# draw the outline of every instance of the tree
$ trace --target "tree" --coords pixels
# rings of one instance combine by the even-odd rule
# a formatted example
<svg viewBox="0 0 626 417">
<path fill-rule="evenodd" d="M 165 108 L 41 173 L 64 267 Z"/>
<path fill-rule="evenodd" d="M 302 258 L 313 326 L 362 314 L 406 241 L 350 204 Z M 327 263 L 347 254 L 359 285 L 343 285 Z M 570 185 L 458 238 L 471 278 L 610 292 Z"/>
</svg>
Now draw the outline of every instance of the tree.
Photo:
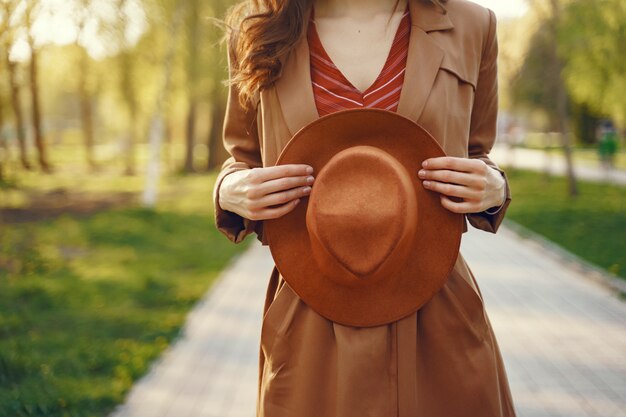
<svg viewBox="0 0 626 417">
<path fill-rule="evenodd" d="M 209 157 L 207 163 L 207 169 L 211 170 L 219 167 L 224 160 L 228 157 L 228 152 L 224 149 L 222 141 L 222 132 L 223 122 L 226 106 L 227 92 L 222 81 L 226 80 L 228 75 L 227 71 L 226 54 L 225 49 L 216 47 L 221 40 L 224 40 L 224 31 L 225 27 L 220 20 L 212 19 L 213 25 L 209 35 L 207 41 L 211 45 L 210 56 L 212 64 L 210 68 L 210 75 L 212 82 L 212 88 L 210 92 L 211 110 L 210 121 L 211 119 L 211 126 L 207 140 L 207 147 L 209 150 Z M 229 6 L 233 4 L 233 0 L 220 0 L 212 3 L 212 14 L 215 16 L 224 17 Z"/>
<path fill-rule="evenodd" d="M 211 113 L 211 125 L 208 137 L 208 143 L 209 155 L 207 163 L 207 169 L 211 170 L 219 167 L 224 160 L 229 156 L 223 145 L 222 140 L 223 121 L 226 107 L 226 98 L 225 94 L 218 91 L 213 94 Z"/>
<path fill-rule="evenodd" d="M 548 4 L 541 2 L 532 3 L 537 8 L 544 8 L 540 23 L 529 44 L 526 58 L 513 82 L 512 90 L 514 102 L 518 105 L 541 109 L 547 117 L 550 130 L 560 132 L 561 143 L 566 163 L 566 173 L 568 180 L 569 195 L 573 197 L 578 193 L 571 152 L 569 128 L 569 97 L 563 78 L 563 69 L 565 62 L 558 52 L 558 33 L 561 21 L 561 0 L 551 0 Z"/>
<path fill-rule="evenodd" d="M 513 79 L 511 88 L 513 103 L 517 108 L 540 109 L 546 117 L 549 130 L 558 130 L 558 115 L 556 111 L 556 100 L 559 74 L 552 71 L 546 71 L 546 66 L 553 58 L 553 40 L 548 20 L 543 20 L 531 37 L 525 59 Z"/>
<path fill-rule="evenodd" d="M 567 57 L 563 72 L 567 87 L 572 97 L 578 102 L 587 104 L 591 109 L 614 119 L 622 128 L 626 127 L 626 3 L 622 0 L 597 0 L 592 2 L 580 0 L 573 1 L 564 8 L 562 21 L 559 30 L 559 51 L 561 56 Z"/>
<path fill-rule="evenodd" d="M 79 0 L 76 5 L 76 13 L 77 34 L 75 44 L 79 51 L 79 56 L 77 66 L 78 88 L 80 112 L 86 161 L 89 168 L 93 172 L 96 168 L 96 164 L 94 156 L 94 129 L 92 101 L 93 101 L 93 95 L 89 87 L 89 77 L 91 73 L 91 60 L 84 44 L 84 40 L 88 19 L 95 15 L 91 10 L 92 0 Z"/>
<path fill-rule="evenodd" d="M 157 199 L 157 187 L 160 176 L 160 154 L 164 131 L 164 122 L 163 111 L 164 107 L 167 102 L 167 97 L 170 92 L 170 88 L 172 76 L 172 69 L 175 52 L 175 44 L 179 28 L 184 12 L 185 0 L 176 0 L 173 18 L 169 26 L 169 43 L 163 61 L 163 66 L 162 82 L 159 88 L 158 94 L 155 105 L 155 110 L 151 120 L 149 135 L 150 155 L 146 172 L 146 181 L 142 198 L 142 202 L 145 207 L 154 207 Z"/>
<path fill-rule="evenodd" d="M 566 170 L 570 197 L 575 197 L 578 193 L 578 189 L 574 173 L 569 136 L 568 121 L 568 97 L 566 88 L 563 78 L 563 73 L 564 63 L 558 52 L 558 32 L 561 21 L 561 6 L 558 0 L 551 0 L 552 18 L 552 52 L 551 69 L 556 76 L 556 96 L 557 112 L 559 123 L 559 127 L 566 164 Z"/>
<path fill-rule="evenodd" d="M 4 99 L 4 91 L 2 88 L 2 84 L 0 81 L 0 183 L 4 182 L 5 177 L 4 174 L 4 167 L 5 163 L 8 158 L 8 149 L 3 132 L 4 124 L 4 110 L 5 106 Z"/>
<path fill-rule="evenodd" d="M 42 117 L 38 79 L 38 55 L 32 31 L 33 22 L 39 6 L 39 2 L 35 0 L 28 0 L 26 3 L 26 9 L 24 15 L 24 23 L 26 31 L 26 37 L 31 53 L 29 69 L 32 117 L 35 145 L 38 152 L 38 162 L 43 172 L 50 173 L 52 169 L 47 156 L 47 151 L 42 128 Z"/>
<path fill-rule="evenodd" d="M 0 35 L 2 44 L 0 62 L 4 62 L 6 66 L 9 87 L 15 127 L 19 151 L 19 156 L 22 167 L 27 170 L 32 169 L 27 157 L 26 140 L 24 121 L 21 104 L 20 87 L 18 80 L 18 64 L 10 59 L 10 51 L 13 46 L 15 38 L 15 27 L 11 22 L 15 20 L 14 15 L 16 7 L 16 2 L 12 1 L 2 1 Z"/>
<path fill-rule="evenodd" d="M 196 117 L 198 102 L 198 85 L 200 61 L 199 56 L 199 36 L 200 28 L 199 19 L 200 7 L 199 0 L 188 0 L 187 11 L 187 32 L 188 46 L 187 75 L 188 113 L 186 127 L 185 153 L 183 171 L 190 172 L 194 171 L 193 162 L 193 151 L 195 143 Z"/>
<path fill-rule="evenodd" d="M 129 25 L 129 18 L 125 9 L 129 0 L 117 0 L 118 25 L 116 29 L 116 43 L 121 46 L 117 56 L 118 64 L 118 69 L 120 76 L 119 90 L 126 106 L 129 118 L 129 122 L 128 131 L 126 136 L 125 157 L 125 175 L 134 175 L 136 170 L 136 145 L 138 133 L 139 107 L 135 81 L 136 61 L 135 57 L 127 39 L 127 32 Z"/>
</svg>

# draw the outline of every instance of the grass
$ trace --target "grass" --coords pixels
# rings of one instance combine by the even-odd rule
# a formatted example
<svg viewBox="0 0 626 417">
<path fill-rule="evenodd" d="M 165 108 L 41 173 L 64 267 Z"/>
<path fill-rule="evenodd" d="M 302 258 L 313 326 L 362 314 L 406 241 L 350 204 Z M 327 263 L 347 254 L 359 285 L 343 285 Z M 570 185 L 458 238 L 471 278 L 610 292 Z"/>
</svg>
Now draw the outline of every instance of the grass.
<svg viewBox="0 0 626 417">
<path fill-rule="evenodd" d="M 511 188 L 512 201 L 507 211 L 506 218 L 514 221 L 548 238 L 571 252 L 607 270 L 617 276 L 626 279 L 626 188 L 615 185 L 578 181 L 579 195 L 575 198 L 570 198 L 567 193 L 567 185 L 564 177 L 555 177 L 545 178 L 542 174 L 526 170 L 506 169 Z"/>
<path fill-rule="evenodd" d="M 188 312 L 211 285 L 215 277 L 233 255 L 245 248 L 252 238 L 236 246 L 214 228 L 210 191 L 216 175 L 205 176 L 169 177 L 163 183 L 163 198 L 156 210 L 133 207 L 106 210 L 86 217 L 63 216 L 50 220 L 0 226 L 0 415 L 13 417 L 32 416 L 104 416 L 122 401 L 134 381 L 146 372 L 150 364 L 177 335 Z M 17 201 L 28 200 L 19 194 L 27 187 L 12 189 Z M 44 184 L 53 180 L 48 176 Z"/>
</svg>

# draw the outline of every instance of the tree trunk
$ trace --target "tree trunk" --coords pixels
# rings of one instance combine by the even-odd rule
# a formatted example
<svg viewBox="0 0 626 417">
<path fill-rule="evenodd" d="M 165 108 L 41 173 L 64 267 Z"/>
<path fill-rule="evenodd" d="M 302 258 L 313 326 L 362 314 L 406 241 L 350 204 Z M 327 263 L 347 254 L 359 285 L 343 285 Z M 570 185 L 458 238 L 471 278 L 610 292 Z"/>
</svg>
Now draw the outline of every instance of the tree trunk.
<svg viewBox="0 0 626 417">
<path fill-rule="evenodd" d="M 553 22 L 552 27 L 554 31 L 553 44 L 553 69 L 557 82 L 556 88 L 557 108 L 557 113 L 559 121 L 559 128 L 561 135 L 561 142 L 564 154 L 566 165 L 566 174 L 568 181 L 568 189 L 570 197 L 575 197 L 578 193 L 571 152 L 568 124 L 568 100 L 566 88 L 562 77 L 562 73 L 564 65 L 558 54 L 558 35 L 558 30 L 560 19 L 560 9 L 559 0 L 551 0 L 551 4 L 553 16 Z"/>
<path fill-rule="evenodd" d="M 196 113 L 197 105 L 195 99 L 191 98 L 189 106 L 186 129 L 185 152 L 183 171 L 186 173 L 190 173 L 194 171 L 193 160 L 193 153 L 195 142 L 195 135 Z"/>
<path fill-rule="evenodd" d="M 135 167 L 136 135 L 137 124 L 136 117 L 134 109 L 130 117 L 130 124 L 128 133 L 126 137 L 125 150 L 125 162 L 124 175 L 129 176 L 134 176 L 136 172 Z"/>
<path fill-rule="evenodd" d="M 128 133 L 126 137 L 125 150 L 125 166 L 124 175 L 135 175 L 137 131 L 138 107 L 133 77 L 134 71 L 134 64 L 132 54 L 128 51 L 122 51 L 120 54 L 120 62 L 121 82 L 120 86 L 123 98 L 127 107 L 129 118 L 129 122 Z"/>
<path fill-rule="evenodd" d="M 183 171 L 189 173 L 194 171 L 193 161 L 195 141 L 197 102 L 197 87 L 199 67 L 199 55 L 198 51 L 199 47 L 199 0 L 187 0 L 188 13 L 187 14 L 188 42 L 189 52 L 187 64 L 187 91 L 189 99 L 189 105 L 187 121 L 185 154 Z"/>
<path fill-rule="evenodd" d="M 44 173 L 50 173 L 52 169 L 48 161 L 46 145 L 44 140 L 41 122 L 41 113 L 39 92 L 38 85 L 38 67 L 37 54 L 34 48 L 34 40 L 30 38 L 31 56 L 31 60 L 29 68 L 30 72 L 31 102 L 33 119 L 32 121 L 34 132 L 35 145 L 38 152 L 38 161 L 41 168 Z"/>
<path fill-rule="evenodd" d="M 85 149 L 85 153 L 86 161 L 90 171 L 95 171 L 97 167 L 94 157 L 94 153 L 93 149 L 94 145 L 93 124 L 93 118 L 91 98 L 85 91 L 81 95 L 81 116 Z"/>
<path fill-rule="evenodd" d="M 222 132 L 223 134 L 223 123 L 225 112 L 225 103 L 223 98 L 218 94 L 215 95 L 219 97 L 214 97 L 211 113 L 211 127 L 210 127 L 207 147 L 209 152 L 207 167 L 208 170 L 212 170 L 220 167 L 224 160 L 226 160 L 229 156 L 223 145 Z"/>
<path fill-rule="evenodd" d="M 164 157 L 165 165 L 167 169 L 167 173 L 171 174 L 174 173 L 177 168 L 174 159 L 172 150 L 173 146 L 173 132 L 171 115 L 168 115 L 165 120 L 164 135 L 165 144 L 164 149 Z"/>
<path fill-rule="evenodd" d="M 568 183 L 569 194 L 572 198 L 578 195 L 578 189 L 574 170 L 569 131 L 567 124 L 568 117 L 567 110 L 568 98 L 564 87 L 562 81 L 560 83 L 557 106 L 557 110 L 559 114 L 562 146 L 563 148 L 566 165 L 566 172 Z"/>
<path fill-rule="evenodd" d="M 149 157 L 146 172 L 146 177 L 144 189 L 142 196 L 142 203 L 144 207 L 153 208 L 156 204 L 158 193 L 158 184 L 160 177 L 160 161 L 163 138 L 164 123 L 163 112 L 169 94 L 172 75 L 172 69 L 176 45 L 176 39 L 179 27 L 184 16 L 184 12 L 185 0 L 177 0 L 173 19 L 169 29 L 168 45 L 166 51 L 163 64 L 163 68 L 162 81 L 159 87 L 155 108 L 151 121 L 149 133 Z"/>
<path fill-rule="evenodd" d="M 129 124 L 127 134 L 124 139 L 124 175 L 135 175 L 135 166 L 136 162 L 135 153 L 135 148 L 138 126 L 137 127 L 138 111 L 138 101 L 135 89 L 134 75 L 135 69 L 134 58 L 128 47 L 126 40 L 126 32 L 129 25 L 127 17 L 123 11 L 127 3 L 127 0 L 117 0 L 117 9 L 119 17 L 117 21 L 118 37 L 117 41 L 120 46 L 117 63 L 119 65 L 120 81 L 119 85 L 120 93 L 126 106 L 129 118 Z"/>
<path fill-rule="evenodd" d="M 4 97 L 0 94 L 0 183 L 4 182 L 5 178 L 4 173 L 4 167 L 7 160 L 8 162 L 8 147 L 3 134 L 4 118 Z"/>
<path fill-rule="evenodd" d="M 9 82 L 11 97 L 11 102 L 14 116 L 15 128 L 19 151 L 19 156 L 22 167 L 27 170 L 33 169 L 28 160 L 27 154 L 26 139 L 24 123 L 20 97 L 20 88 L 17 81 L 16 72 L 16 63 L 10 61 L 8 55 L 8 50 L 6 57 L 7 71 L 9 78 Z"/>
<path fill-rule="evenodd" d="M 79 86 L 80 104 L 81 122 L 82 126 L 86 160 L 88 167 L 91 172 L 95 171 L 96 167 L 93 150 L 94 141 L 93 124 L 93 116 L 91 98 L 87 85 L 87 76 L 89 69 L 89 58 L 87 52 L 81 47 L 81 63 L 79 73 Z"/>
</svg>

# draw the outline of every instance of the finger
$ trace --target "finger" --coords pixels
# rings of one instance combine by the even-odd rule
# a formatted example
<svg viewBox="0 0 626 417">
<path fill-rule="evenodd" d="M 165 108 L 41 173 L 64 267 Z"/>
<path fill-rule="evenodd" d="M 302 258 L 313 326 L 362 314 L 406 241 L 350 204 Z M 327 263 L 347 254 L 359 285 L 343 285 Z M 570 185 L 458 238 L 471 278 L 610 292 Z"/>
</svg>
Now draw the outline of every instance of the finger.
<svg viewBox="0 0 626 417">
<path fill-rule="evenodd" d="M 429 180 L 422 182 L 423 186 L 427 189 L 438 192 L 445 195 L 450 196 L 454 196 L 463 198 L 474 199 L 479 197 L 478 191 L 466 186 L 447 183 Z"/>
<path fill-rule="evenodd" d="M 470 172 L 480 172 L 484 163 L 482 160 L 466 158 L 457 157 L 446 156 L 442 157 L 428 158 L 422 162 L 422 167 L 428 169 L 449 169 L 457 171 Z"/>
<path fill-rule="evenodd" d="M 313 173 L 313 168 L 305 164 L 284 164 L 286 165 L 281 165 L 259 168 L 253 168 L 250 173 L 251 179 L 258 183 L 259 183 L 278 178 L 292 176 L 305 176 Z"/>
<path fill-rule="evenodd" d="M 440 198 L 442 206 L 452 212 L 459 213 L 472 213 L 480 211 L 480 208 L 478 203 L 471 201 L 464 201 L 458 202 L 452 201 L 449 197 L 444 195 L 440 195 Z"/>
<path fill-rule="evenodd" d="M 283 204 L 295 199 L 302 197 L 308 196 L 311 190 L 311 186 L 307 186 L 303 187 L 299 187 L 295 188 L 285 191 L 274 193 L 269 194 L 259 199 L 255 200 L 250 203 L 250 207 L 254 209 L 261 209 L 275 205 L 279 204 Z"/>
<path fill-rule="evenodd" d="M 259 211 L 258 214 L 259 218 L 266 219 L 272 219 L 280 217 L 290 212 L 300 203 L 300 199 L 296 199 L 289 202 L 278 207 L 272 208 L 267 208 Z"/>
<path fill-rule="evenodd" d="M 421 179 L 427 180 L 431 180 L 475 187 L 475 188 L 479 188 L 484 181 L 477 175 L 464 172 L 444 169 L 430 170 L 423 169 L 418 172 L 423 173 L 422 175 L 418 174 Z"/>
<path fill-rule="evenodd" d="M 266 181 L 254 188 L 250 193 L 250 197 L 255 198 L 259 198 L 272 193 L 297 187 L 305 186 L 309 186 L 313 184 L 314 180 L 314 176 L 296 176 L 294 177 L 284 177 Z"/>
</svg>

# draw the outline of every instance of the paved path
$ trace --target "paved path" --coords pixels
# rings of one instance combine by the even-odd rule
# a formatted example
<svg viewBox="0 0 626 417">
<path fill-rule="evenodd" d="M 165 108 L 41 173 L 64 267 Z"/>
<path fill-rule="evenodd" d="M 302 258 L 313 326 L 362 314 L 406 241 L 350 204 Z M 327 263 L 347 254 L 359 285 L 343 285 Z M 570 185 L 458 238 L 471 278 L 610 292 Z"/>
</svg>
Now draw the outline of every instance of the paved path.
<svg viewBox="0 0 626 417">
<path fill-rule="evenodd" d="M 472 228 L 464 235 L 461 249 L 478 280 L 489 316 L 502 350 L 519 417 L 626 417 L 626 304 L 604 287 L 572 270 L 565 270 L 538 248 L 519 238 L 503 224 L 496 235 Z M 254 417 L 257 377 L 258 343 L 261 315 L 266 283 L 273 265 L 269 250 L 255 239 L 251 248 L 228 267 L 213 288 L 191 313 L 182 338 L 155 363 L 150 373 L 135 385 L 126 402 L 111 417 Z"/>
<path fill-rule="evenodd" d="M 509 149 L 506 145 L 498 144 L 491 151 L 489 155 L 497 164 L 501 164 L 508 167 L 513 167 L 529 169 L 539 171 L 547 171 L 556 175 L 565 175 L 565 159 L 562 153 L 555 153 L 551 154 L 535 149 L 517 148 Z M 626 170 L 617 169 L 607 172 L 599 167 L 595 167 L 590 165 L 584 165 L 575 161 L 574 169 L 576 177 L 590 181 L 599 182 L 613 182 L 613 183 L 626 186 Z"/>
</svg>

